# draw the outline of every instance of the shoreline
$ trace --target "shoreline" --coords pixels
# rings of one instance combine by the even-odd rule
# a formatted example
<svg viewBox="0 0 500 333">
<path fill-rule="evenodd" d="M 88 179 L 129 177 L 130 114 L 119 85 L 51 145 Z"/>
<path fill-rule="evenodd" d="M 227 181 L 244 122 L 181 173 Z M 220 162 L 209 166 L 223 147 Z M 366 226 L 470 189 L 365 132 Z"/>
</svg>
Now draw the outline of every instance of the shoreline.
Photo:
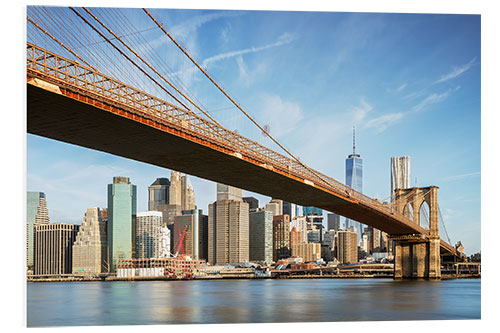
<svg viewBox="0 0 500 333">
<path fill-rule="evenodd" d="M 284 280 L 288 279 L 292 280 L 301 279 L 395 279 L 390 275 L 347 274 L 345 275 L 308 275 L 280 277 L 246 277 L 242 276 L 234 277 L 200 277 L 175 279 L 163 277 L 145 277 L 123 278 L 110 277 L 102 278 L 72 278 L 74 277 L 64 278 L 60 277 L 56 278 L 27 279 L 26 282 L 42 283 L 59 282 L 124 282 L 147 281 L 180 281 L 203 280 L 207 281 L 220 280 L 267 280 L 271 279 L 276 280 Z M 475 275 L 463 274 L 458 276 L 452 275 L 446 275 L 441 277 L 441 280 L 466 279 L 481 279 L 481 275 Z"/>
</svg>

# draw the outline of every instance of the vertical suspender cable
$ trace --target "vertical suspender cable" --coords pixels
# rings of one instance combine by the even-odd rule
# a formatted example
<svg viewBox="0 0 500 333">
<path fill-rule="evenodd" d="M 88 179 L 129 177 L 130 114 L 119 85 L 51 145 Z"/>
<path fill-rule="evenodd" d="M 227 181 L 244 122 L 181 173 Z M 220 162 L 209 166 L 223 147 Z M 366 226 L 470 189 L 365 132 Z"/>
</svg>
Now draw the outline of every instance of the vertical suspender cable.
<svg viewBox="0 0 500 333">
<path fill-rule="evenodd" d="M 188 58 L 224 95 L 249 119 L 264 133 L 275 143 L 289 155 L 301 165 L 312 173 L 320 179 L 326 184 L 330 185 L 331 184 L 322 177 L 314 170 L 310 168 L 304 164 L 296 157 L 289 151 L 283 146 L 262 127 L 246 112 L 215 82 L 207 73 L 178 43 L 149 12 L 147 9 L 143 8 L 143 10 L 171 40 Z"/>
</svg>

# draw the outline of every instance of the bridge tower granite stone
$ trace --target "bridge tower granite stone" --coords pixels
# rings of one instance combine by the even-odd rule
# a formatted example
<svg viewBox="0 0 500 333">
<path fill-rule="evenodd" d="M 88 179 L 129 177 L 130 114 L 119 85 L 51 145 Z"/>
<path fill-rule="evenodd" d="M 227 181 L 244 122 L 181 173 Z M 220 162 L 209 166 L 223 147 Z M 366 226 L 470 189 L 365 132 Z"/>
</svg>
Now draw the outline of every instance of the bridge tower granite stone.
<svg viewBox="0 0 500 333">
<path fill-rule="evenodd" d="M 391 235 L 392 240 L 395 242 L 394 275 L 395 279 L 441 279 L 440 239 L 439 235 L 438 202 L 437 198 L 438 186 L 431 186 L 422 188 L 417 187 L 406 189 L 395 189 L 395 209 L 400 213 L 412 219 L 415 224 L 421 225 L 420 216 L 420 212 L 423 204 L 426 203 L 429 207 L 429 235 L 416 234 L 412 235 Z"/>
</svg>

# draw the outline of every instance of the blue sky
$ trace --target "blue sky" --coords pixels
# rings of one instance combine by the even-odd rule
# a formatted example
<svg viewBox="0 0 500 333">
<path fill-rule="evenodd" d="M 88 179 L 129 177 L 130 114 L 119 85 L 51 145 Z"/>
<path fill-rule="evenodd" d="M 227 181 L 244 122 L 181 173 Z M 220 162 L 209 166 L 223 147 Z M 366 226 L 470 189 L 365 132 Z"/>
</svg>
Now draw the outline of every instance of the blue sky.
<svg viewBox="0 0 500 333">
<path fill-rule="evenodd" d="M 461 240 L 468 255 L 480 251 L 481 194 L 481 20 L 479 15 L 397 14 L 304 12 L 173 10 L 151 10 L 152 14 L 165 23 L 166 27 L 259 123 L 269 125 L 274 136 L 308 165 L 342 182 L 345 178 L 345 159 L 352 151 L 352 125 L 356 126 L 357 151 L 364 160 L 364 194 L 382 199 L 390 195 L 390 156 L 411 156 L 411 186 L 439 185 L 439 203 L 452 243 Z M 138 187 L 138 210 L 147 210 L 147 187 L 158 177 L 171 176 L 169 170 L 34 136 L 27 135 L 27 191 L 45 191 L 52 222 L 80 223 L 87 206 L 106 207 L 106 186 L 115 175 L 128 176 Z M 214 98 L 203 89 L 201 76 L 188 70 L 180 59 L 178 64 L 187 85 L 195 91 L 214 116 L 226 126 L 265 143 L 270 143 L 233 109 L 218 110 L 223 103 L 222 98 Z M 208 204 L 215 200 L 215 184 L 192 176 L 198 207 L 206 212 Z M 166 40 L 157 39 L 151 32 L 159 51 Z M 258 195 L 261 207 L 269 198 Z"/>
</svg>

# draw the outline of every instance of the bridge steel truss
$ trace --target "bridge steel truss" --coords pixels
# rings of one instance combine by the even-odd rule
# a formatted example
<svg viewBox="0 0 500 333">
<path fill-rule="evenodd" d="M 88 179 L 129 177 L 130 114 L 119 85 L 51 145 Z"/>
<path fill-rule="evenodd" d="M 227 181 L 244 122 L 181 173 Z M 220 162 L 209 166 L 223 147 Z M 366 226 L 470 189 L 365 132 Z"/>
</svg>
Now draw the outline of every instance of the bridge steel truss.
<svg viewBox="0 0 500 333">
<path fill-rule="evenodd" d="M 42 115 L 30 116 L 30 98 L 32 89 L 39 88 L 57 95 L 61 95 L 97 108 L 116 114 L 192 141 L 278 174 L 302 183 L 306 192 L 321 190 L 341 203 L 333 207 L 323 203 L 317 204 L 305 201 L 296 203 L 306 205 L 314 205 L 357 220 L 374 218 L 366 223 L 395 236 L 408 234 L 426 238 L 430 237 L 430 232 L 415 223 L 392 205 L 383 203 L 360 193 L 330 177 L 308 168 L 293 160 L 239 134 L 201 117 L 189 110 L 184 109 L 135 88 L 81 64 L 76 60 L 71 60 L 28 42 L 27 47 L 28 115 L 28 132 L 39 135 L 51 137 L 35 128 L 44 121 L 39 119 Z M 454 254 L 455 249 L 441 239 L 441 249 Z M 362 209 L 364 215 L 351 214 L 353 205 Z M 390 220 L 394 227 L 390 228 L 380 220 Z M 274 192 L 273 196 L 281 195 L 287 201 L 287 194 Z M 264 193 L 255 188 L 246 188 L 255 192 Z M 201 178 L 214 179 L 201 174 Z M 57 139 L 71 143 L 75 141 Z M 228 181 L 228 185 L 239 186 Z M 31 127 L 29 123 L 38 123 Z M 93 148 L 99 150 L 108 151 L 104 149 Z M 162 166 L 158 163 L 151 163 Z"/>
</svg>

